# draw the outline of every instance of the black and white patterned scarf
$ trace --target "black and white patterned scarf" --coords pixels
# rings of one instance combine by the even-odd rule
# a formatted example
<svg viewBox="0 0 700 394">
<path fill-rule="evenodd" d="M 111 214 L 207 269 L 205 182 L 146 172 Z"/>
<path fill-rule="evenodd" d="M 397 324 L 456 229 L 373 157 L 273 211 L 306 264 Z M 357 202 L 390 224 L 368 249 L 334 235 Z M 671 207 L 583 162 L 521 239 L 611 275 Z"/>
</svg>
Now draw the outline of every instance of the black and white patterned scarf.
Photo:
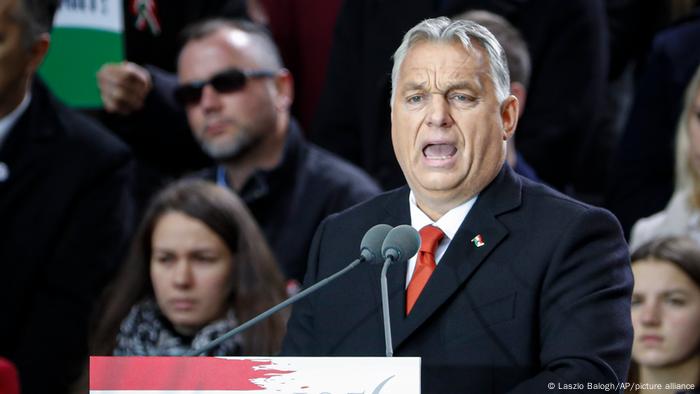
<svg viewBox="0 0 700 394">
<path fill-rule="evenodd" d="M 121 324 L 117 339 L 117 344 L 112 355 L 119 356 L 180 356 L 189 351 L 199 349 L 238 325 L 234 313 L 231 308 L 226 316 L 209 324 L 196 333 L 191 342 L 186 338 L 174 332 L 165 319 L 155 301 L 150 299 L 135 305 Z M 240 335 L 220 344 L 205 355 L 211 356 L 235 356 L 241 354 L 241 343 Z"/>
</svg>

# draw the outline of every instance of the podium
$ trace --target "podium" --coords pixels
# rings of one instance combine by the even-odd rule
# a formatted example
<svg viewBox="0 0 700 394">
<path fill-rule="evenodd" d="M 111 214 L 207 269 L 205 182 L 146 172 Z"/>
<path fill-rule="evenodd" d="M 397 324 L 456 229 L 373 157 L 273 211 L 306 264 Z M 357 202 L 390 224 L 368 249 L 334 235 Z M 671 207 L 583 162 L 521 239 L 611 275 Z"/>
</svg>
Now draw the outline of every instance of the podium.
<svg viewBox="0 0 700 394">
<path fill-rule="evenodd" d="M 90 357 L 90 394 L 183 394 L 206 393 L 212 394 L 241 393 L 259 394 L 267 393 L 314 394 L 420 394 L 420 358 L 415 357 L 196 357 Z"/>
</svg>

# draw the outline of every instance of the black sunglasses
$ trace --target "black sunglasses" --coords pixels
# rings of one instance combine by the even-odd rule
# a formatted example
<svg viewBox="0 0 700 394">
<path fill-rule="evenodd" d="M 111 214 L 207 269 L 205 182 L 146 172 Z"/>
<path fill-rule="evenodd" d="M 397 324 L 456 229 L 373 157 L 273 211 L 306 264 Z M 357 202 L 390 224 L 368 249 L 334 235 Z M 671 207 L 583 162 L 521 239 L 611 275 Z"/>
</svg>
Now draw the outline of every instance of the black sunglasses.
<svg viewBox="0 0 700 394">
<path fill-rule="evenodd" d="M 174 92 L 175 99 L 182 105 L 193 105 L 198 103 L 201 99 L 203 89 L 206 85 L 210 85 L 219 93 L 231 93 L 240 90 L 245 86 L 247 79 L 254 78 L 267 78 L 276 76 L 276 72 L 267 70 L 256 70 L 246 71 L 233 68 L 222 72 L 215 75 L 207 81 L 197 81 L 178 86 Z"/>
</svg>

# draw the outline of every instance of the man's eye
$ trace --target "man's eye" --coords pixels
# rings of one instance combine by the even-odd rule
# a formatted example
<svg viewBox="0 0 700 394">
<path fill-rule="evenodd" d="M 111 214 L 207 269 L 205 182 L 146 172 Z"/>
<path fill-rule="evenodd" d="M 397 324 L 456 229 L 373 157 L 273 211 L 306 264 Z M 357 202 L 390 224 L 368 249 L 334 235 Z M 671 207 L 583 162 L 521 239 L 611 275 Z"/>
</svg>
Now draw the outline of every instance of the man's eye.
<svg viewBox="0 0 700 394">
<path fill-rule="evenodd" d="M 415 95 L 408 97 L 407 102 L 410 104 L 417 104 L 421 102 L 423 98 L 421 95 Z"/>
<path fill-rule="evenodd" d="M 468 102 L 473 101 L 473 97 L 463 94 L 453 94 L 452 96 L 451 94 L 451 99 L 460 102 Z"/>
</svg>

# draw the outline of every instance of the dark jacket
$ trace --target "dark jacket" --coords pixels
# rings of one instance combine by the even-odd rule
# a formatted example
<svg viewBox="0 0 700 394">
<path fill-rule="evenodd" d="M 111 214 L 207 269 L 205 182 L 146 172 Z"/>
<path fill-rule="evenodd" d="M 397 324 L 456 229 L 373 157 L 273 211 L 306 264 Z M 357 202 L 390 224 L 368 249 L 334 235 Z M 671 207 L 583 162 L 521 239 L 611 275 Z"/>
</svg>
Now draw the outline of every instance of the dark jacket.
<svg viewBox="0 0 700 394">
<path fill-rule="evenodd" d="M 633 283 L 626 243 L 615 218 L 606 211 L 580 203 L 517 175 L 505 165 L 499 175 L 480 195 L 445 252 L 409 316 L 405 316 L 406 263 L 396 264 L 389 269 L 388 280 L 394 356 L 422 356 L 422 393 L 566 393 L 564 383 L 616 383 L 625 381 L 630 359 L 633 334 L 629 311 Z M 383 356 L 385 349 L 380 290 L 381 264 L 362 265 L 294 306 L 283 348 L 283 356 Z M 305 286 L 310 285 L 340 270 L 358 256 L 358 246 L 364 233 L 375 224 L 386 223 L 393 226 L 410 223 L 408 188 L 404 186 L 329 218 L 320 225 L 312 246 Z M 484 245 L 479 247 L 472 240 L 480 234 Z"/>
<path fill-rule="evenodd" d="M 9 168 L 9 177 L 0 184 L 0 308 L 4 317 L 0 320 L 0 355 L 9 359 L 18 366 L 23 394 L 65 393 L 69 383 L 79 375 L 86 361 L 88 321 L 93 303 L 121 258 L 132 229 L 133 217 L 130 184 L 132 176 L 132 158 L 125 145 L 93 121 L 68 109 L 53 99 L 45 87 L 35 80 L 30 105 L 11 130 L 0 149 L 0 160 Z"/>
<path fill-rule="evenodd" d="M 275 168 L 269 171 L 258 171 L 244 186 L 240 193 L 266 237 L 286 277 L 301 282 L 304 276 L 309 249 L 313 235 L 319 223 L 329 215 L 340 211 L 370 198 L 379 193 L 379 188 L 371 178 L 355 166 L 304 140 L 302 133 L 295 121 L 291 121 L 281 163 Z M 217 168 L 211 168 L 200 174 L 205 178 L 217 181 Z"/>
</svg>

